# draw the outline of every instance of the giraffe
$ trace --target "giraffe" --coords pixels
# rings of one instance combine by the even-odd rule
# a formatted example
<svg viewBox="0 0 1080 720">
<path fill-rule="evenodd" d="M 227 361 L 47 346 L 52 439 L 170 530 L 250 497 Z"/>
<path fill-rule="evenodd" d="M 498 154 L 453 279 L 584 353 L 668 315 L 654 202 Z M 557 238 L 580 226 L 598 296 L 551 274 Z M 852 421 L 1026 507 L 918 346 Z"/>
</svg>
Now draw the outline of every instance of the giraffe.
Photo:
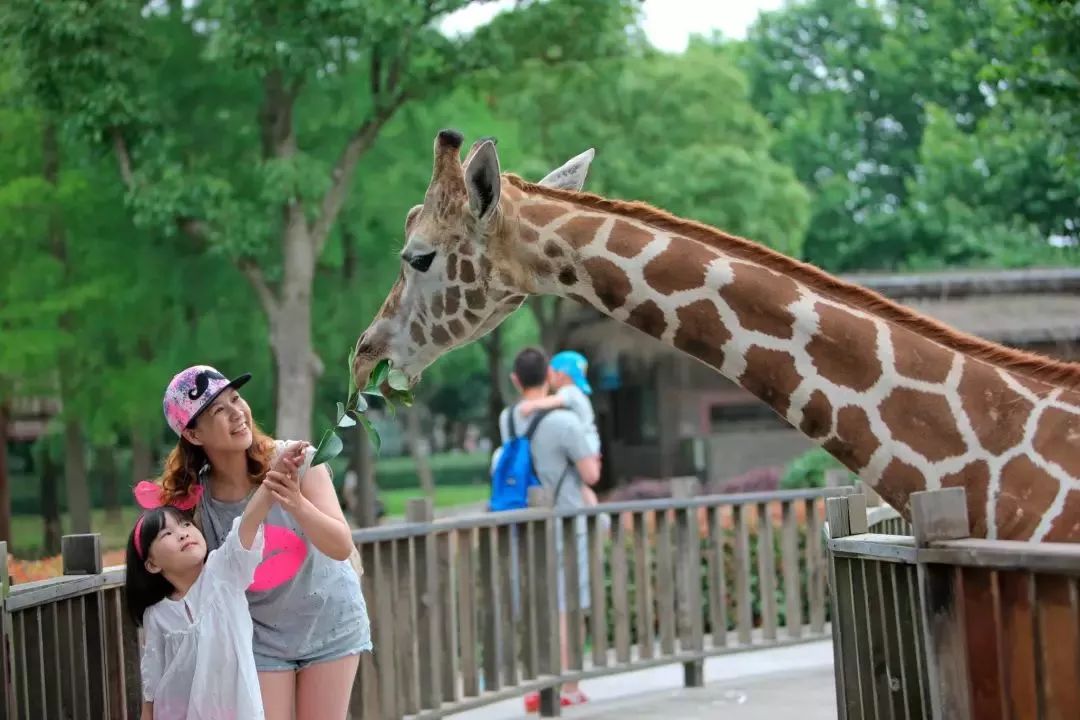
<svg viewBox="0 0 1080 720">
<path fill-rule="evenodd" d="M 594 151 L 580 154 L 536 184 L 501 170 L 493 139 L 480 139 L 461 162 L 462 134 L 444 129 L 435 138 L 433 174 L 423 202 L 407 213 L 401 271 L 378 315 L 357 340 L 353 374 L 361 385 L 379 359 L 388 358 L 415 384 L 424 368 L 442 354 L 485 335 L 533 293 L 569 297 L 703 362 L 761 399 L 790 424 L 834 456 L 909 520 L 911 492 L 959 485 L 966 489 L 971 537 L 1034 541 L 1080 541 L 1080 366 L 1025 353 L 961 333 L 871 292 L 758 244 L 643 204 L 607 199 L 580 191 Z"/>
</svg>

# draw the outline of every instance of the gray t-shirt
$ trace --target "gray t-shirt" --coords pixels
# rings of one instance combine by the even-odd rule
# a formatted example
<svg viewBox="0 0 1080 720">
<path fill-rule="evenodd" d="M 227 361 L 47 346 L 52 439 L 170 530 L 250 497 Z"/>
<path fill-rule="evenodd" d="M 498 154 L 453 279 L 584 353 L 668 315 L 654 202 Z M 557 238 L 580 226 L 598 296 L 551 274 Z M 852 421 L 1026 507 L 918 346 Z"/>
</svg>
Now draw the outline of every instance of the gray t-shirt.
<svg viewBox="0 0 1080 720">
<path fill-rule="evenodd" d="M 358 575 L 349 561 L 334 560 L 315 548 L 298 522 L 275 502 L 264 523 L 264 557 L 246 594 L 253 623 L 253 647 L 257 660 L 264 658 L 296 661 L 349 649 L 360 650 L 370 648 L 370 625 Z M 250 498 L 237 502 L 225 502 L 212 499 L 206 478 L 202 477 L 204 492 L 200 507 L 200 521 L 210 551 L 222 545 L 235 517 L 241 515 Z M 304 464 L 299 469 L 301 483 L 314 455 L 314 448 L 308 448 Z M 277 439 L 274 460 L 288 443 Z"/>
<path fill-rule="evenodd" d="M 595 415 L 591 402 L 584 392 L 574 384 L 570 384 L 559 389 L 555 392 L 563 401 L 566 408 L 574 412 L 582 422 L 588 443 L 592 454 L 600 454 L 600 443 L 598 431 L 595 422 Z"/>
<path fill-rule="evenodd" d="M 553 493 L 558 485 L 561 477 L 566 473 L 555 502 L 555 509 L 578 509 L 586 506 L 581 492 L 582 481 L 576 467 L 578 461 L 597 454 L 589 448 L 584 425 L 575 413 L 565 410 L 553 410 L 542 419 L 530 442 L 535 472 L 543 487 Z M 536 418 L 535 413 L 526 418 L 515 410 L 514 419 L 516 435 L 523 436 L 527 431 L 529 426 Z M 500 414 L 500 427 L 503 443 L 509 438 L 509 407 Z"/>
</svg>

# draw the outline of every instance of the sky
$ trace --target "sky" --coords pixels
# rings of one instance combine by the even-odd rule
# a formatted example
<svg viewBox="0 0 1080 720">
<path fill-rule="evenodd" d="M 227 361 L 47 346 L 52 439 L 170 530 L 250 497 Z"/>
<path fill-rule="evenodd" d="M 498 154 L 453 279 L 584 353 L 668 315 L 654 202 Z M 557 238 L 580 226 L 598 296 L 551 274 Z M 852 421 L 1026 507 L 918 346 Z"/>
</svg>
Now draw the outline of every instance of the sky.
<svg viewBox="0 0 1080 720">
<path fill-rule="evenodd" d="M 726 38 L 740 39 L 744 37 L 748 28 L 760 11 L 779 9 L 785 0 L 645 0 L 643 4 L 643 27 L 651 43 L 659 49 L 670 52 L 684 51 L 691 33 L 708 34 L 715 30 L 721 31 Z M 497 2 L 473 4 L 445 18 L 441 24 L 443 30 L 452 34 L 468 31 L 490 20 L 495 14 L 512 5 L 512 0 L 498 0 Z"/>
</svg>

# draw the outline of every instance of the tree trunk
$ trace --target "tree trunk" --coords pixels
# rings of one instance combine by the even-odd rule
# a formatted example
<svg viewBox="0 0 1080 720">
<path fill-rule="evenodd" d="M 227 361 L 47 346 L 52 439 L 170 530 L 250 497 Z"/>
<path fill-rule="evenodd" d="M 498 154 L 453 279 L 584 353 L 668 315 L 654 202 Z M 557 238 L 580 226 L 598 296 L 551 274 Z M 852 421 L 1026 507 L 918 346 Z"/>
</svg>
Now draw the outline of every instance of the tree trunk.
<svg viewBox="0 0 1080 720">
<path fill-rule="evenodd" d="M 6 401 L 0 401 L 0 541 L 5 541 L 9 543 L 9 548 L 12 541 L 11 532 L 11 507 L 10 488 L 8 468 L 7 447 L 8 438 L 7 431 L 10 414 Z"/>
<path fill-rule="evenodd" d="M 122 522 L 122 518 L 118 490 L 118 474 L 113 447 L 99 446 L 95 448 L 93 468 L 94 474 L 102 488 L 103 503 L 106 513 L 106 521 L 111 524 Z"/>
<path fill-rule="evenodd" d="M 271 340 L 276 366 L 277 401 L 275 433 L 278 438 L 296 440 L 312 440 L 312 418 L 316 380 L 322 372 L 322 365 L 314 350 L 312 339 L 311 298 L 315 265 L 312 242 L 302 212 L 290 212 L 290 220 L 283 237 L 285 262 L 281 296 L 276 308 L 270 313 Z"/>
<path fill-rule="evenodd" d="M 145 432 L 138 427 L 132 430 L 131 441 L 132 452 L 131 471 L 131 486 L 134 487 L 138 482 L 151 478 L 153 463 L 153 453 Z"/>
<path fill-rule="evenodd" d="M 503 379 L 502 344 L 502 326 L 498 326 L 488 334 L 483 343 L 487 357 L 489 374 L 488 423 L 487 431 L 492 440 L 493 445 L 498 446 L 501 442 L 501 431 L 499 425 L 499 417 L 504 407 L 504 400 L 501 390 Z"/>
<path fill-rule="evenodd" d="M 51 444 L 45 441 L 41 455 L 40 473 L 41 481 L 41 513 L 44 531 L 42 540 L 44 555 L 51 556 L 60 553 L 62 530 L 59 505 L 59 467 L 52 454 Z"/>
<path fill-rule="evenodd" d="M 73 533 L 91 533 L 91 516 L 83 438 L 80 424 L 77 419 L 71 418 L 64 423 L 65 455 L 65 473 L 68 509 L 70 522 L 69 531 Z"/>
<path fill-rule="evenodd" d="M 435 491 L 434 479 L 429 460 L 429 442 L 422 429 L 423 405 L 415 404 L 405 411 L 406 419 L 406 437 L 423 493 L 434 501 Z"/>
<path fill-rule="evenodd" d="M 376 505 L 375 464 L 367 434 L 362 426 L 357 425 L 351 430 L 349 462 L 348 469 L 357 474 L 357 487 L 353 497 L 348 498 L 354 525 L 360 528 L 375 526 L 378 522 L 376 515 Z"/>
</svg>

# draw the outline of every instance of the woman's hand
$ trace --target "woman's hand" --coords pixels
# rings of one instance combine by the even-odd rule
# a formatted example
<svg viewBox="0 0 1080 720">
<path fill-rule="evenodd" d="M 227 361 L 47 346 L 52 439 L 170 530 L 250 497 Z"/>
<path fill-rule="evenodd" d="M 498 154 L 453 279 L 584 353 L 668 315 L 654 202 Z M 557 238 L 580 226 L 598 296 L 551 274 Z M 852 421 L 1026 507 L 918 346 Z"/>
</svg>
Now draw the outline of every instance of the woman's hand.
<svg viewBox="0 0 1080 720">
<path fill-rule="evenodd" d="M 270 491 L 276 501 L 289 513 L 295 515 L 305 499 L 301 493 L 298 472 L 295 467 L 287 472 L 275 470 L 270 470 L 264 479 L 263 483 Z"/>
<path fill-rule="evenodd" d="M 299 441 L 287 445 L 269 469 L 281 473 L 287 473 L 291 472 L 295 473 L 304 461 L 304 454 L 307 447 L 310 447 L 310 443 L 303 441 Z"/>
</svg>

